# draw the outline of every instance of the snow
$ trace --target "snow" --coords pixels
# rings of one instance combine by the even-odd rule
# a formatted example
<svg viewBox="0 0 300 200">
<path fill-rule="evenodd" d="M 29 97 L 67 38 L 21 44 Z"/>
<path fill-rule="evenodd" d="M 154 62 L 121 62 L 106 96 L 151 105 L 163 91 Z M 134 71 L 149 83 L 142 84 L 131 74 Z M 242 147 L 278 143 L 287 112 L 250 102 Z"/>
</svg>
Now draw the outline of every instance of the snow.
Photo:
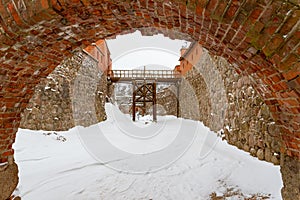
<svg viewBox="0 0 300 200">
<path fill-rule="evenodd" d="M 211 193 L 221 196 L 229 189 L 240 190 L 244 195 L 261 194 L 270 195 L 270 199 L 281 199 L 280 189 L 282 188 L 282 181 L 279 167 L 259 160 L 223 141 L 201 123 L 196 121 L 180 119 L 171 116 L 159 117 L 157 122 L 152 122 L 150 116 L 141 117 L 138 122 L 131 122 L 129 116 L 123 114 L 114 106 L 106 103 L 106 110 L 108 117 L 107 121 L 85 128 L 79 126 L 64 132 L 35 131 L 19 129 L 14 147 L 16 161 L 19 167 L 19 173 L 20 179 L 16 194 L 25 200 L 44 199 L 86 199 L 90 200 L 99 199 L 208 199 Z M 242 199 L 237 196 L 233 196 L 226 199 Z"/>
<path fill-rule="evenodd" d="M 5 166 L 9 163 L 7 162 L 3 162 L 5 163 L 0 163 L 0 167 Z"/>
</svg>

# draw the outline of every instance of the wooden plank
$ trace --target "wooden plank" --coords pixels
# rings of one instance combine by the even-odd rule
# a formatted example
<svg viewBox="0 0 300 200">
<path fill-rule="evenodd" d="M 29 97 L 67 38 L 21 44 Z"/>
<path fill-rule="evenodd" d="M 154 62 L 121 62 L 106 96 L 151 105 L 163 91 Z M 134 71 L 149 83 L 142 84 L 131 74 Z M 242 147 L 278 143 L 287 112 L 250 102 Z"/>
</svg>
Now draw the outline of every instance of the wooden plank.
<svg viewBox="0 0 300 200">
<path fill-rule="evenodd" d="M 181 74 L 179 72 L 171 70 L 111 70 L 106 74 L 112 79 L 119 79 L 126 78 L 124 79 L 132 78 L 130 79 L 139 78 L 154 78 L 171 79 L 175 78 L 176 79 L 181 78 Z"/>
</svg>

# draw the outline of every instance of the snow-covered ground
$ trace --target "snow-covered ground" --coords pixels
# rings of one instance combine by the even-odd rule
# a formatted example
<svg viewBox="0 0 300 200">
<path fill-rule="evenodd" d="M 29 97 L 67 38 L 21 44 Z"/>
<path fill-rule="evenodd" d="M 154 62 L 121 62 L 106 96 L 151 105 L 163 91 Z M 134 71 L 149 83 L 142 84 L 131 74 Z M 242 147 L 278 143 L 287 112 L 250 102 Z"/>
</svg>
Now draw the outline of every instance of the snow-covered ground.
<svg viewBox="0 0 300 200">
<path fill-rule="evenodd" d="M 16 141 L 14 145 L 16 161 L 20 170 L 19 175 L 20 179 L 16 194 L 25 200 L 41 199 L 45 200 L 68 199 L 83 199 L 92 200 L 107 199 L 111 200 L 126 199 L 177 199 L 192 200 L 196 199 L 203 200 L 221 196 L 231 199 L 244 199 L 253 195 L 268 197 L 272 199 L 281 199 L 280 191 L 282 183 L 279 167 L 252 157 L 247 153 L 229 145 L 214 133 L 210 131 L 199 122 L 175 118 L 171 116 L 159 117 L 157 123 L 152 123 L 148 117 L 141 118 L 138 122 L 132 123 L 129 118 L 118 111 L 115 106 L 107 103 L 106 108 L 108 116 L 107 121 L 86 128 L 77 127 L 65 132 L 57 132 L 35 131 L 20 129 L 17 134 Z"/>
</svg>

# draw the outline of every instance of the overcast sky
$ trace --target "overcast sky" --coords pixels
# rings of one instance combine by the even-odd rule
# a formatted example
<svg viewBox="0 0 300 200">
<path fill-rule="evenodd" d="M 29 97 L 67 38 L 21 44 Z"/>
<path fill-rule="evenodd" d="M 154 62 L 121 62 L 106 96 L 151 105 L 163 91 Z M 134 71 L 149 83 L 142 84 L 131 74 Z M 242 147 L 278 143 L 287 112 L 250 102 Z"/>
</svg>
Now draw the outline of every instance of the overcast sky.
<svg viewBox="0 0 300 200">
<path fill-rule="evenodd" d="M 163 68 L 168 68 L 172 69 L 179 64 L 178 60 L 180 55 L 180 51 L 181 47 L 186 45 L 186 41 L 178 40 L 172 40 L 162 35 L 148 36 L 142 36 L 140 32 L 136 31 L 135 33 L 124 35 L 117 36 L 117 38 L 112 40 L 106 40 L 111 53 L 111 57 L 113 62 L 113 69 L 131 69 L 140 67 L 145 66 L 152 69 Z"/>
</svg>

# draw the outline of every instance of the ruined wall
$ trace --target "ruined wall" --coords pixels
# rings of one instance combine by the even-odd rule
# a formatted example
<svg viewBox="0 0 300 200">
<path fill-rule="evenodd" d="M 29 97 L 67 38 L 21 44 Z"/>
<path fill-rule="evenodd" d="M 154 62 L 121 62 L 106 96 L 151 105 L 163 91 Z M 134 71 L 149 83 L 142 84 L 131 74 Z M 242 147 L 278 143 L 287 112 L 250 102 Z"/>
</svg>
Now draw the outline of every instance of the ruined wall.
<svg viewBox="0 0 300 200">
<path fill-rule="evenodd" d="M 67 130 L 77 125 L 87 126 L 106 119 L 106 115 L 104 111 L 104 105 L 107 92 L 106 76 L 98 69 L 95 61 L 79 51 L 76 55 L 65 61 L 52 72 L 48 77 L 43 79 L 36 87 L 35 92 L 27 107 L 23 113 L 20 127 L 35 130 L 57 130 L 55 131 Z"/>
<path fill-rule="evenodd" d="M 64 130 L 70 128 L 74 125 L 70 95 L 71 82 L 77 74 L 81 64 L 81 55 L 77 54 L 71 58 L 66 60 L 59 66 L 46 78 L 42 79 L 40 83 L 36 86 L 34 95 L 29 102 L 27 107 L 24 111 L 21 117 L 21 122 L 20 127 L 35 130 Z"/>
<path fill-rule="evenodd" d="M 177 104 L 176 100 L 177 96 L 177 87 L 173 85 L 166 88 L 159 92 L 157 92 L 157 114 L 160 115 L 172 115 L 176 116 L 177 114 Z M 147 109 L 148 111 L 148 106 Z"/>
<path fill-rule="evenodd" d="M 224 82 L 228 104 L 225 115 L 223 128 L 226 140 L 231 144 L 250 153 L 252 155 L 257 157 L 261 160 L 265 160 L 276 164 L 280 164 L 280 155 L 281 139 L 279 126 L 274 121 L 267 105 L 263 101 L 259 94 L 255 91 L 251 83 L 251 80 L 249 76 L 245 76 L 241 74 L 237 74 L 233 68 L 229 66 L 228 62 L 220 57 L 214 56 L 212 58 L 213 62 L 220 73 Z"/>
<path fill-rule="evenodd" d="M 216 132 L 223 128 L 225 116 L 226 109 L 228 108 L 228 103 L 226 91 L 227 86 L 224 82 L 222 75 L 217 67 L 215 62 L 211 58 L 207 50 L 203 49 L 202 55 L 200 59 L 195 63 L 194 68 L 198 73 L 202 76 L 207 88 L 207 94 L 210 101 L 211 108 L 209 113 L 210 117 L 209 125 L 210 129 Z M 198 96 L 198 99 L 203 99 L 203 94 Z M 187 74 L 187 79 L 189 78 L 189 74 Z"/>
<path fill-rule="evenodd" d="M 94 61 L 85 57 L 82 62 L 82 66 L 79 70 L 79 72 L 76 77 L 74 77 L 73 83 L 71 89 L 71 96 L 74 124 L 75 126 L 79 125 L 84 126 L 88 126 L 104 120 L 107 118 L 105 112 L 100 112 L 100 110 L 104 111 L 104 107 L 105 99 L 107 91 L 106 77 L 99 69 Z M 100 108 L 103 107 L 103 109 Z"/>
<path fill-rule="evenodd" d="M 182 80 L 179 91 L 180 113 L 179 111 L 180 116 L 184 118 L 198 120 L 203 122 L 207 126 L 211 126 L 211 100 L 209 97 L 208 89 L 203 78 L 199 72 L 193 67 L 192 70 L 188 71 L 184 79 Z"/>
<path fill-rule="evenodd" d="M 237 74 L 233 67 L 223 58 L 216 56 L 211 57 L 205 49 L 202 57 L 192 70 L 188 72 L 184 78 L 181 86 L 180 101 L 180 117 L 202 121 L 206 126 L 215 131 L 222 130 L 224 138 L 231 144 L 250 153 L 250 154 L 259 158 L 278 165 L 280 161 L 280 154 L 281 140 L 279 127 L 272 118 L 268 107 L 263 101 L 259 94 L 255 91 L 251 84 L 251 79 L 247 76 Z M 170 88 L 158 94 L 158 103 L 162 105 L 168 114 L 172 114 L 176 113 L 176 97 L 174 89 Z M 197 99 L 199 107 L 189 106 L 194 104 L 195 99 Z"/>
<path fill-rule="evenodd" d="M 192 70 L 188 71 L 185 77 L 181 82 L 179 86 L 179 116 L 187 119 L 191 119 L 201 121 L 207 126 L 211 126 L 211 116 L 210 114 L 211 110 L 211 106 L 207 88 L 206 84 L 201 74 L 193 67 Z M 173 85 L 157 93 L 158 114 L 177 115 L 177 103 L 176 99 L 178 94 L 177 91 L 177 85 Z M 165 111 L 160 113 L 160 109 L 161 110 Z"/>
</svg>

